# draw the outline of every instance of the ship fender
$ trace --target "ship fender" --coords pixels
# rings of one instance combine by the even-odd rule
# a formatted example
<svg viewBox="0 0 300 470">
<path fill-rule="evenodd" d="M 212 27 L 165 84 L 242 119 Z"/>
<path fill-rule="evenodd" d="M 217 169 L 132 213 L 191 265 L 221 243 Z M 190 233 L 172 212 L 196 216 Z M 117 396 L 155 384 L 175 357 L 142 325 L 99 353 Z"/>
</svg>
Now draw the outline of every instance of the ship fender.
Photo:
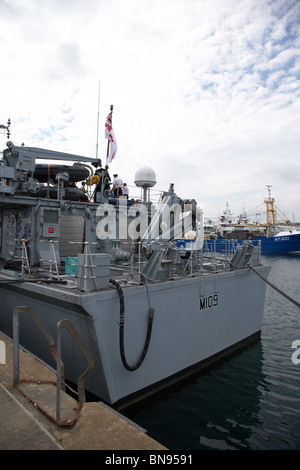
<svg viewBox="0 0 300 470">
<path fill-rule="evenodd" d="M 122 288 L 118 282 L 113 279 L 110 279 L 110 283 L 114 285 L 117 290 L 119 296 L 120 302 L 120 332 L 119 337 L 120 353 L 122 362 L 124 367 L 129 371 L 133 371 L 139 368 L 143 362 L 146 356 L 150 342 L 151 337 L 153 320 L 154 316 L 154 310 L 150 306 L 149 312 L 148 323 L 148 327 L 144 347 L 140 358 L 135 365 L 131 366 L 127 362 L 125 353 L 124 336 L 124 326 L 125 321 L 124 308 L 124 296 Z"/>
</svg>

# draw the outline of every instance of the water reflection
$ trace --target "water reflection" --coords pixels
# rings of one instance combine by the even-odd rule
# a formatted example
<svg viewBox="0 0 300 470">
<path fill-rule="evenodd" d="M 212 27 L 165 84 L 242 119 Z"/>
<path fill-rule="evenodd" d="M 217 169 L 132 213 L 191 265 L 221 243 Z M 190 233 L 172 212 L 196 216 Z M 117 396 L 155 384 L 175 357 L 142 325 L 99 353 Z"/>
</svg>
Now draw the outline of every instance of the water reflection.
<svg viewBox="0 0 300 470">
<path fill-rule="evenodd" d="M 291 347 L 293 341 L 300 338 L 300 310 L 277 292 L 267 285 L 265 308 L 261 340 L 210 371 L 160 394 L 135 408 L 128 411 L 128 416 L 147 430 L 149 435 L 171 449 L 189 450 L 202 449 L 300 449 L 300 399 L 299 395 L 300 373 L 300 365 L 293 364 L 291 358 L 293 351 Z M 272 264 L 269 280 L 291 297 L 299 302 L 300 282 L 299 256 L 287 256 L 269 255 L 261 257 L 264 264 Z"/>
</svg>

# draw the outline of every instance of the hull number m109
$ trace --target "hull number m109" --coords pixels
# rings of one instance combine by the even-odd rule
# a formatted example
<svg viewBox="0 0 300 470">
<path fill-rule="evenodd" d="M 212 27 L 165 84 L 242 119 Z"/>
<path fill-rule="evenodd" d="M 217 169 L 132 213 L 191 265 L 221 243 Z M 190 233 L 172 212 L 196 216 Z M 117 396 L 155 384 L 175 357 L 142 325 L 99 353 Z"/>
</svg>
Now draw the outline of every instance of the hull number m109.
<svg viewBox="0 0 300 470">
<path fill-rule="evenodd" d="M 214 295 L 200 297 L 200 310 L 208 309 L 214 307 L 216 307 L 218 304 L 218 294 L 214 294 Z"/>
</svg>

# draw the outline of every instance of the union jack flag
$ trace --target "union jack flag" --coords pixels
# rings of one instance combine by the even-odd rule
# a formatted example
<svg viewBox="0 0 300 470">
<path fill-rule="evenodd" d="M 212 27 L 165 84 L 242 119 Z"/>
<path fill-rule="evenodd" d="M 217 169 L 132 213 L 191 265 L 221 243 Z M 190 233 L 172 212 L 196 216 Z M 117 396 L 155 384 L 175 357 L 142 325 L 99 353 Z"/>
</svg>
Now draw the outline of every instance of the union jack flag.
<svg viewBox="0 0 300 470">
<path fill-rule="evenodd" d="M 109 133 L 111 132 L 112 128 L 112 110 L 107 117 L 105 125 L 105 138 L 109 138 Z"/>
<path fill-rule="evenodd" d="M 112 126 L 112 111 L 111 111 L 108 116 L 106 120 L 105 127 L 105 138 L 109 140 L 110 147 L 109 150 L 109 154 L 107 155 L 106 164 L 107 166 L 114 159 L 117 151 L 117 143 L 114 132 Z"/>
</svg>

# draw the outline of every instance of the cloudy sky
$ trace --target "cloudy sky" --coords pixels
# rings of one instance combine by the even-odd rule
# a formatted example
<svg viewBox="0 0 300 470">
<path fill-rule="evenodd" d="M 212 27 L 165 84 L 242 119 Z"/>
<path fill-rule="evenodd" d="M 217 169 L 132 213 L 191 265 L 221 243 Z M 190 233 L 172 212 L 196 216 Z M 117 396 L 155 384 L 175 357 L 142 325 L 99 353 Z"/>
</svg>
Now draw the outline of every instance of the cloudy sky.
<svg viewBox="0 0 300 470">
<path fill-rule="evenodd" d="M 300 57 L 300 0 L 0 0 L 1 75 L 0 125 L 11 119 L 11 140 L 16 143 L 96 157 L 99 81 L 100 91 L 98 154 L 105 162 L 107 142 L 104 138 L 104 124 L 112 103 L 114 107 L 113 126 L 118 143 L 116 159 L 110 166 L 111 174 L 116 171 L 129 185 L 133 185 L 136 170 L 145 165 L 152 167 L 156 173 L 158 190 L 168 189 L 170 183 L 174 183 L 176 192 L 183 198 L 194 198 L 205 207 L 205 217 L 216 217 L 223 212 L 227 201 L 236 216 L 243 208 L 250 210 L 262 203 L 267 194 L 266 185 L 270 185 L 277 204 L 287 216 L 300 222 L 300 109 L 299 105 Z M 5 136 L 0 134 L 1 147 L 5 144 Z"/>
</svg>

